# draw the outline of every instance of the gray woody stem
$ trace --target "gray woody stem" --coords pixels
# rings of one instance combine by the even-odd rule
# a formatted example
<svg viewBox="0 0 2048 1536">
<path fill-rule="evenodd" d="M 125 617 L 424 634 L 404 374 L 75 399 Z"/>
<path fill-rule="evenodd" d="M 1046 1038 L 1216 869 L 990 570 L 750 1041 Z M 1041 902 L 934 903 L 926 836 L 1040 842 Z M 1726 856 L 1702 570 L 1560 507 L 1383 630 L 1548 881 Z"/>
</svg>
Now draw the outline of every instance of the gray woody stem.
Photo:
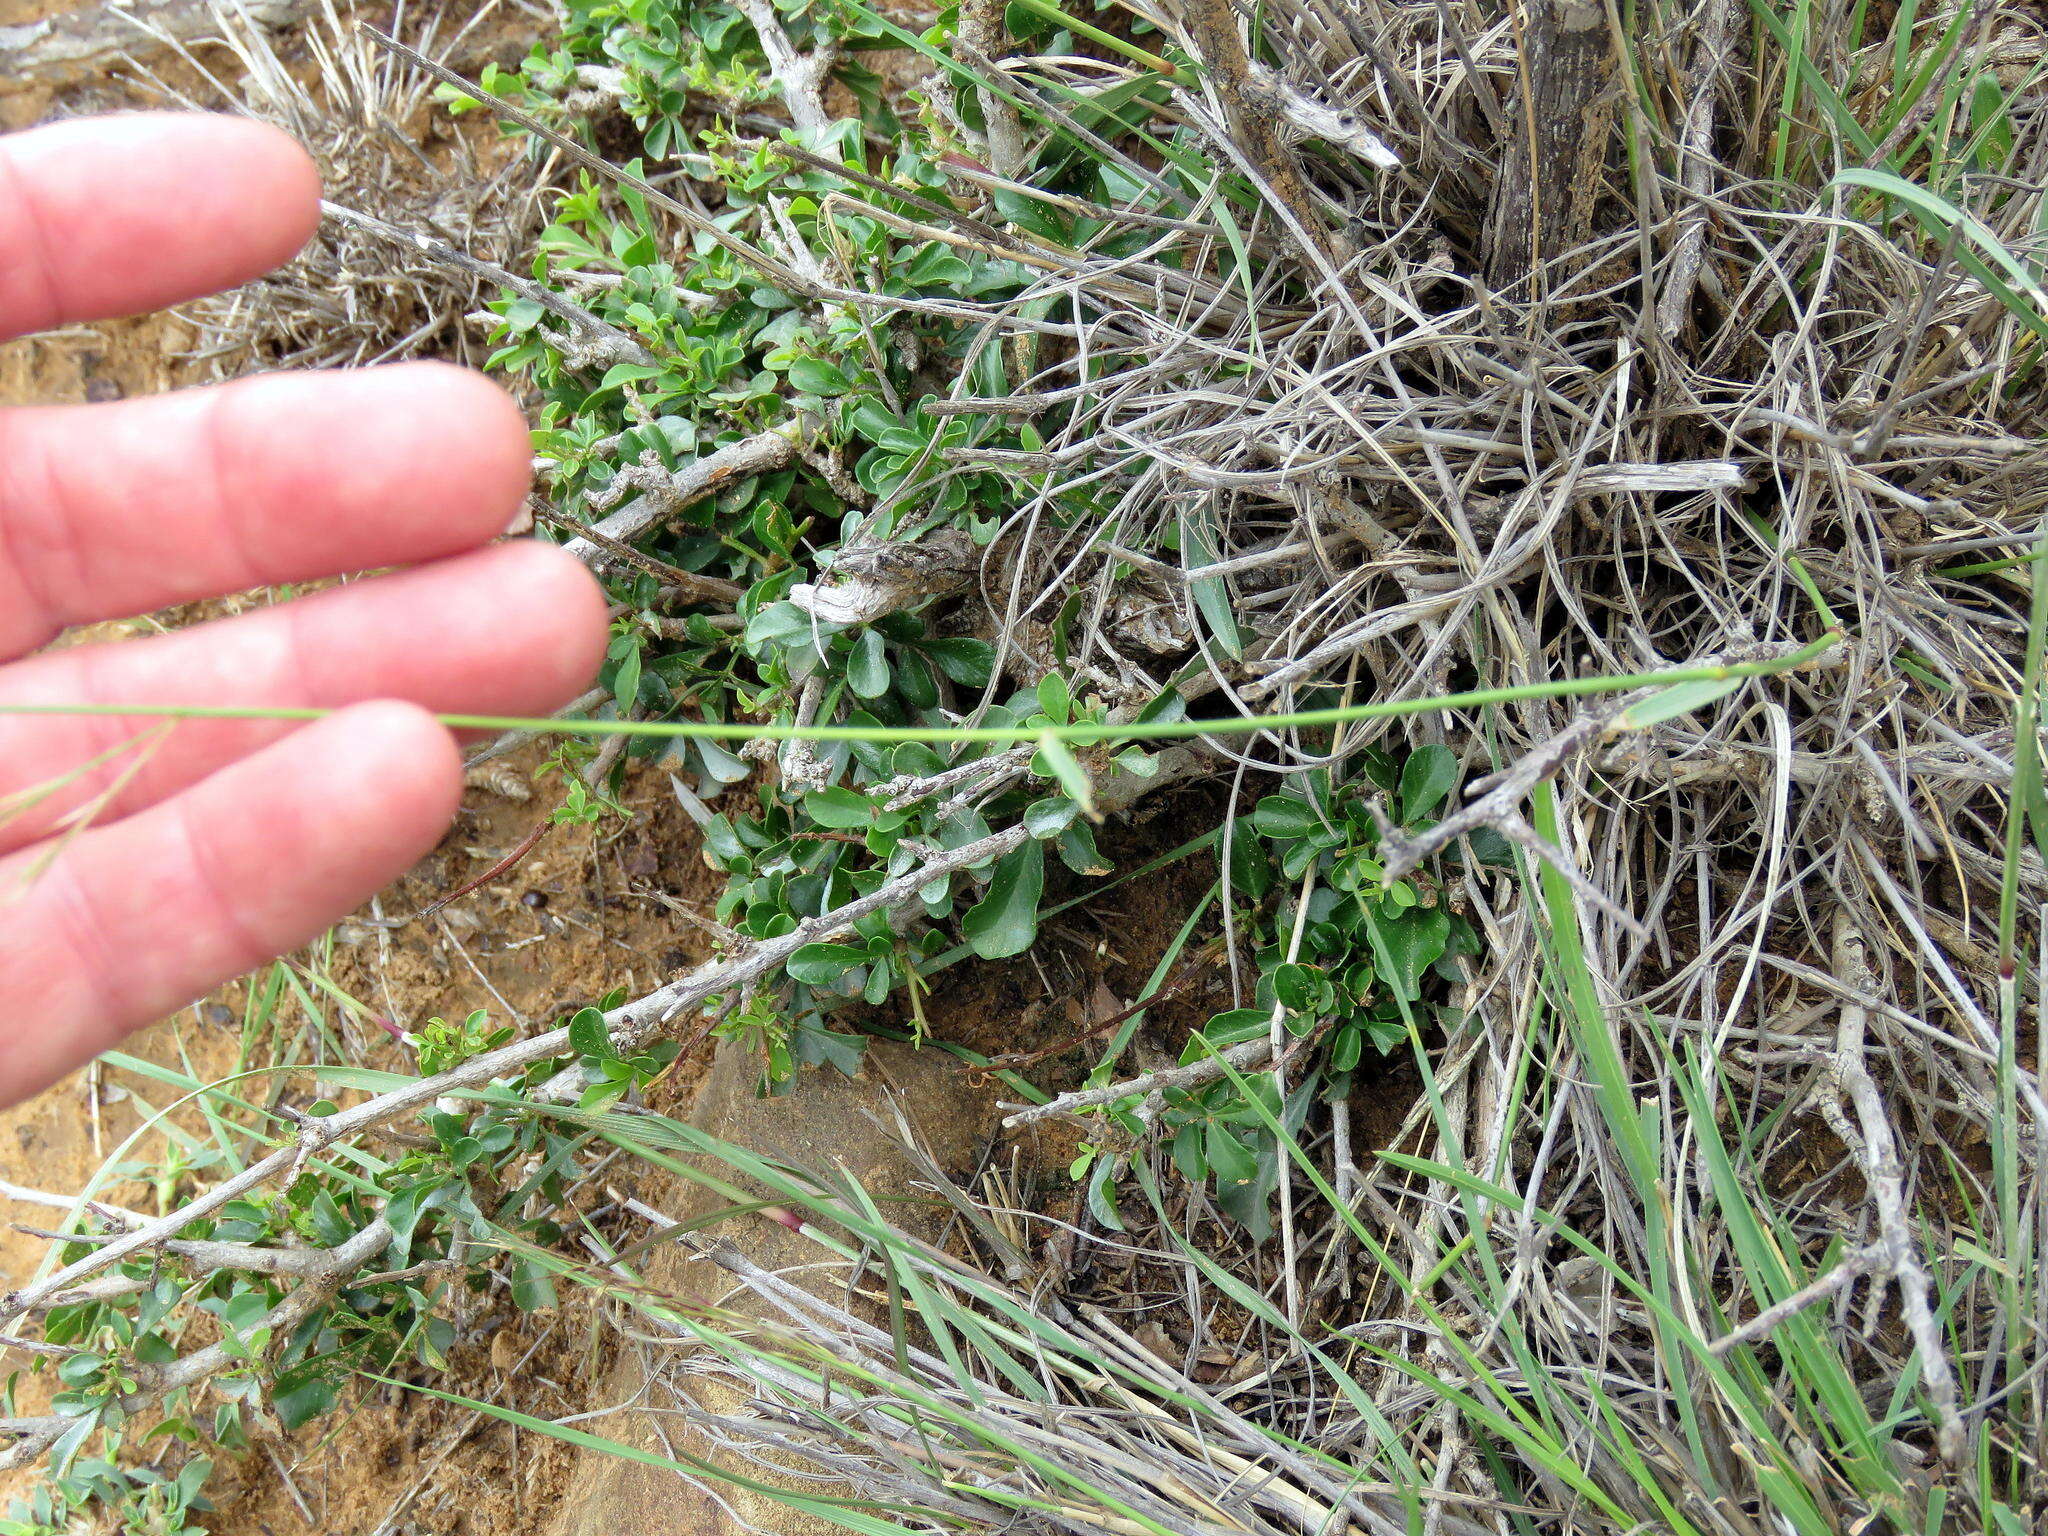
<svg viewBox="0 0 2048 1536">
<path fill-rule="evenodd" d="M 436 260 L 473 274 L 536 304 L 563 321 L 573 333 L 574 345 L 564 351 L 565 360 L 573 366 L 605 366 L 623 361 L 652 367 L 658 360 L 633 337 L 552 290 L 431 238 L 325 200 L 321 204 L 323 216 L 398 244 L 409 246 Z"/>
<path fill-rule="evenodd" d="M 437 1076 L 421 1079 L 325 1118 L 301 1124 L 298 1141 L 280 1148 L 171 1213 L 118 1236 L 63 1269 L 0 1300 L 0 1322 L 49 1303 L 49 1298 L 138 1252 L 163 1245 L 186 1226 L 291 1169 L 306 1156 L 336 1142 L 433 1103 L 442 1095 L 483 1085 L 570 1050 L 566 1026 L 503 1046 Z M 909 900 L 934 880 L 1006 854 L 1028 839 L 1027 829 L 1018 825 L 938 856 L 877 887 L 876 891 L 802 924 L 788 934 L 757 945 L 742 956 L 706 966 L 606 1015 L 607 1030 L 621 1049 L 636 1049 L 685 1008 L 774 971 L 797 949 L 848 930 L 863 917 Z"/>
<path fill-rule="evenodd" d="M 275 1338 L 287 1333 L 329 1300 L 386 1247 L 394 1234 L 381 1217 L 337 1247 L 329 1250 L 306 1250 L 304 1262 L 294 1267 L 308 1278 L 273 1307 L 258 1326 Z M 245 1362 L 230 1340 L 220 1341 L 160 1367 L 138 1367 L 138 1388 L 120 1401 L 128 1413 Z M 0 1471 L 18 1467 L 38 1457 L 79 1421 L 73 1416 L 55 1415 L 0 1421 L 0 1432 L 18 1437 L 0 1457 Z"/>
</svg>

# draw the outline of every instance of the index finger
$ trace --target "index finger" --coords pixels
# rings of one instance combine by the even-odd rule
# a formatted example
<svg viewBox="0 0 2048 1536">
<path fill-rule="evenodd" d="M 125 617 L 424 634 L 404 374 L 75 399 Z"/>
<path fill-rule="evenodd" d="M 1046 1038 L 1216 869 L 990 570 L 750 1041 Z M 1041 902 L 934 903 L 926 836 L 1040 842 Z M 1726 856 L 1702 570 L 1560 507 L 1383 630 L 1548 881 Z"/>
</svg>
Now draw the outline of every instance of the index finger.
<svg viewBox="0 0 2048 1536">
<path fill-rule="evenodd" d="M 319 219 L 319 177 L 308 155 L 282 131 L 253 121 L 198 113 L 153 113 L 77 119 L 0 137 L 0 336 L 37 331 L 76 321 L 142 313 L 244 282 L 287 260 L 308 241 Z"/>
</svg>

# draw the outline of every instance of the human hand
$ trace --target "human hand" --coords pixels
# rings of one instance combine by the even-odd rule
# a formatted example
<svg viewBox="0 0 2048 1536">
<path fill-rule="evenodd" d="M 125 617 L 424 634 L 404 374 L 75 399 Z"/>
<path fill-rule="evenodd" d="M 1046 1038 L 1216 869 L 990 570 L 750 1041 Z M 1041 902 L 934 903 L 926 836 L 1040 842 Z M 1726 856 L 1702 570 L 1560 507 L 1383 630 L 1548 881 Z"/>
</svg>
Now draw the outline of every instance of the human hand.
<svg viewBox="0 0 2048 1536">
<path fill-rule="evenodd" d="M 256 586 L 384 567 L 416 567 L 162 638 L 59 651 L 0 667 L 0 703 L 332 706 L 341 712 L 314 723 L 183 721 L 142 752 L 118 749 L 160 729 L 159 717 L 0 716 L 0 1103 L 34 1093 L 136 1027 L 310 937 L 404 871 L 439 838 L 459 804 L 462 776 L 456 741 L 427 712 L 546 714 L 589 684 L 605 642 L 604 597 L 585 570 L 562 552 L 527 542 L 481 548 L 510 523 L 528 483 L 528 437 L 517 406 L 483 377 L 443 365 L 415 364 L 341 373 L 269 376 L 147 400 L 0 411 L 0 661 L 41 646 L 65 626 Z M 308 158 L 281 133 L 243 120 L 167 114 L 74 121 L 0 139 L 0 336 L 151 309 L 246 280 L 291 257 L 317 225 L 318 178 Z"/>
</svg>

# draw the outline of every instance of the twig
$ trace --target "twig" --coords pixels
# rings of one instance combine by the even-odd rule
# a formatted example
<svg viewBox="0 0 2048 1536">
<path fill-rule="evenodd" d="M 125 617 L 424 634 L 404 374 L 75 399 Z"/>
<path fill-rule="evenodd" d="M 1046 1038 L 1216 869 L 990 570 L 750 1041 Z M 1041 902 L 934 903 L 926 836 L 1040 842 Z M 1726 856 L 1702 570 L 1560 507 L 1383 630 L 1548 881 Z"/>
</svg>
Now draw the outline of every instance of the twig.
<svg viewBox="0 0 2048 1536">
<path fill-rule="evenodd" d="M 1302 1321 L 1302 1298 L 1292 1196 L 1293 1179 L 1291 1165 L 1282 1153 L 1278 1191 L 1281 1219 L 1283 1287 L 1288 1324 L 1297 1331 Z M 1287 1004 L 1277 998 L 1268 1019 L 1268 1053 L 1272 1063 L 1275 1099 L 1284 1106 L 1289 1090 L 1285 1074 Z M 1317 863 L 1312 860 L 1304 873 L 1296 899 L 1284 961 L 1290 967 L 1298 962 L 1317 874 Z M 1347 685 L 1344 697 L 1350 698 L 1351 688 Z"/>
<path fill-rule="evenodd" d="M 129 1226 L 140 1224 L 148 1219 L 139 1213 L 103 1202 L 38 1190 L 0 1179 L 0 1198 L 62 1210 L 91 1212 L 114 1224 Z"/>
<path fill-rule="evenodd" d="M 747 590 L 738 583 L 687 571 L 638 550 L 607 533 L 600 526 L 580 524 L 552 509 L 535 504 L 535 519 L 572 534 L 572 543 L 588 543 L 659 579 L 684 602 L 714 605 L 728 609 L 735 607 Z"/>
<path fill-rule="evenodd" d="M 1678 141 L 1680 182 L 1690 201 L 1680 214 L 1679 231 L 1672 250 L 1667 275 L 1657 298 L 1657 329 L 1667 339 L 1676 337 L 1685 325 L 1702 263 L 1709 218 L 1705 202 L 1714 172 L 1713 141 L 1723 75 L 1729 64 L 1728 32 L 1735 7 L 1731 0 L 1709 0 L 1695 13 L 1701 18 L 1691 75 L 1692 93 Z"/>
<path fill-rule="evenodd" d="M 1063 1094 L 1043 1105 L 1026 1106 L 1005 1117 L 1003 1127 L 1011 1129 L 1056 1116 L 1070 1116 L 1140 1094 L 1149 1096 L 1205 1083 L 1225 1075 L 1227 1070 L 1262 1066 L 1272 1055 L 1271 1041 L 1262 1037 L 1248 1040 L 1183 1065 L 1157 1070 L 1119 1083 Z"/>
<path fill-rule="evenodd" d="M 257 1327 L 280 1340 L 329 1300 L 393 1239 L 393 1231 L 380 1216 L 339 1246 L 328 1250 L 311 1250 L 287 1272 L 304 1276 L 303 1282 L 268 1311 Z M 122 1411 L 130 1414 L 154 1401 L 246 1363 L 237 1340 L 224 1339 L 165 1365 L 137 1367 L 139 1388 L 119 1400 Z M 0 1434 L 16 1435 L 15 1443 L 0 1455 L 0 1471 L 15 1469 L 40 1456 L 79 1421 L 73 1416 L 56 1415 L 0 1421 Z"/>
<path fill-rule="evenodd" d="M 1024 135 L 1015 106 L 1003 92 L 978 83 L 976 89 L 984 125 L 990 169 L 1000 178 L 1017 180 L 1027 168 Z M 961 0 L 957 28 L 958 36 L 965 45 L 991 64 L 1000 58 L 1007 44 L 1004 0 Z"/>
<path fill-rule="evenodd" d="M 810 133 L 823 133 L 834 122 L 824 105 L 823 89 L 839 51 L 835 42 L 822 42 L 809 57 L 797 51 L 780 22 L 771 0 L 734 0 L 757 34 L 769 64 L 770 74 L 797 129 Z"/>
<path fill-rule="evenodd" d="M 783 785 L 793 792 L 799 793 L 828 788 L 832 777 L 824 759 L 811 741 L 798 738 L 786 742 L 777 756 L 778 771 Z M 824 697 L 825 675 L 819 672 L 806 679 L 799 694 L 793 720 L 800 727 L 814 724 Z"/>
<path fill-rule="evenodd" d="M 870 793 L 881 798 L 885 809 L 891 811 L 903 809 L 932 795 L 964 785 L 971 787 L 955 794 L 948 805 L 964 804 L 963 795 L 981 793 L 982 781 L 997 777 L 1006 778 L 1022 771 L 1039 749 L 1033 744 L 995 752 L 926 776 L 900 776 L 876 785 Z"/>
<path fill-rule="evenodd" d="M 1485 238 L 1488 279 L 1497 290 L 1510 290 L 1553 259 L 1586 241 L 1603 184 L 1615 110 L 1609 98 L 1616 63 L 1607 10 L 1592 0 L 1525 0 L 1514 8 L 1521 61 L 1520 124 L 1508 147 L 1496 185 Z"/>
<path fill-rule="evenodd" d="M 904 538 L 843 546 L 832 558 L 830 583 L 797 583 L 789 589 L 786 600 L 824 622 L 839 624 L 866 623 L 909 608 L 928 598 L 952 594 L 971 584 L 981 553 L 962 530 L 942 528 L 915 539 Z"/>
<path fill-rule="evenodd" d="M 433 259 L 460 268 L 542 307 L 568 325 L 576 340 L 562 349 L 565 361 L 578 368 L 606 367 L 623 361 L 651 367 L 660 361 L 633 337 L 551 289 L 427 236 L 324 200 L 320 207 L 327 218 L 421 252 Z"/>
<path fill-rule="evenodd" d="M 1575 863 L 1535 834 L 1517 810 L 1534 786 L 1555 775 L 1565 763 L 1605 737 L 1611 726 L 1633 706 L 1660 690 L 1647 687 L 1583 710 L 1560 730 L 1505 769 L 1467 787 L 1480 795 L 1424 832 L 1404 836 L 1387 827 L 1383 841 L 1385 879 L 1400 879 L 1456 839 L 1487 826 L 1542 856 L 1581 892 L 1641 936 L 1642 924 L 1583 879 Z M 1695 666 L 1731 665 L 1774 660 L 1801 648 L 1792 642 L 1771 642 L 1731 648 L 1695 662 Z"/>
<path fill-rule="evenodd" d="M 1886 1244 L 1878 1243 L 1851 1250 L 1835 1267 L 1789 1296 L 1757 1313 L 1751 1320 L 1708 1344 L 1708 1351 L 1718 1357 L 1765 1338 L 1786 1320 L 1814 1304 L 1840 1292 L 1862 1277 L 1884 1266 L 1889 1258 Z"/>
<path fill-rule="evenodd" d="M 1821 1100 L 1821 1113 L 1855 1157 L 1877 1216 L 1879 1229 L 1877 1269 L 1895 1284 L 1926 1392 L 1934 1408 L 1937 1450 L 1950 1466 L 1959 1466 L 1968 1446 L 1959 1411 L 1957 1385 L 1932 1304 L 1933 1284 L 1919 1258 L 1903 1188 L 1903 1172 L 1888 1110 L 1865 1061 L 1866 1008 L 1851 999 L 1842 1003 L 1830 1073 L 1834 1086 L 1856 1112 L 1853 1127 L 1832 1099 Z M 1862 933 L 1846 905 L 1835 911 L 1833 941 L 1835 969 L 1858 991 L 1875 991 Z"/>
<path fill-rule="evenodd" d="M 1275 129 L 1284 112 L 1267 79 L 1256 71 L 1239 31 L 1237 16 L 1229 0 L 1184 0 L 1177 12 L 1206 65 L 1206 74 L 1224 111 L 1231 141 L 1251 159 L 1301 233 L 1330 268 L 1343 268 L 1351 254 L 1344 241 L 1330 232 L 1317 200 L 1290 151 Z"/>
<path fill-rule="evenodd" d="M 192 1223 L 292 1169 L 321 1149 L 461 1091 L 478 1087 L 570 1051 L 568 1028 L 563 1027 L 489 1051 L 445 1073 L 412 1082 L 321 1119 L 300 1117 L 298 1142 L 275 1151 L 219 1183 L 175 1211 L 122 1234 L 55 1273 L 0 1298 L 0 1322 L 49 1303 L 50 1299 L 138 1252 L 163 1244 Z M 605 1015 L 608 1032 L 621 1049 L 637 1048 L 685 1009 L 774 971 L 797 949 L 847 931 L 863 917 L 907 902 L 934 881 L 1005 855 L 1030 837 L 1021 824 L 942 854 L 826 914 L 806 920 L 788 934 L 759 943 L 742 956 L 709 964 Z"/>
<path fill-rule="evenodd" d="M 543 816 L 510 850 L 479 874 L 405 918 L 393 920 L 395 925 L 435 915 L 452 903 L 493 881 L 522 861 L 556 824 L 551 816 Z M 625 739 L 614 737 L 614 743 Z"/>
<path fill-rule="evenodd" d="M 527 743 L 540 737 L 542 733 L 537 731 L 509 731 L 465 758 L 465 768 L 473 768 L 509 754 Z M 600 687 L 590 689 L 559 709 L 551 718 L 568 719 L 581 717 L 613 697 L 611 689 Z"/>
<path fill-rule="evenodd" d="M 1298 133 L 1334 146 L 1381 170 L 1399 169 L 1401 159 L 1349 109 L 1334 106 L 1309 90 L 1296 86 L 1272 70 L 1254 63 L 1250 77 L 1255 86 L 1273 104 L 1290 127 Z"/>
<path fill-rule="evenodd" d="M 796 419 L 725 446 L 672 473 L 655 467 L 630 466 L 620 471 L 612 483 L 622 492 L 637 489 L 641 494 L 562 547 L 587 563 L 596 564 L 609 547 L 629 541 L 698 501 L 748 477 L 781 468 L 796 457 L 805 427 L 801 419 Z"/>
</svg>

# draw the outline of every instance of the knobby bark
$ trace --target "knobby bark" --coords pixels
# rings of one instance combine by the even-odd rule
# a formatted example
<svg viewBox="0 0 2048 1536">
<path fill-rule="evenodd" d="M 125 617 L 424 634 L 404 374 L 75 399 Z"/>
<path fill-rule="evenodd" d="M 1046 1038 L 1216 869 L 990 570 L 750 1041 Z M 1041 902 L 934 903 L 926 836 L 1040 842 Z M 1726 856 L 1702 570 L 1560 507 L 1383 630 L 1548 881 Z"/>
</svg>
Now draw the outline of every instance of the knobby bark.
<svg viewBox="0 0 2048 1536">
<path fill-rule="evenodd" d="M 1345 265 L 1353 253 L 1347 241 L 1329 230 L 1292 150 L 1279 131 L 1283 116 L 1270 79 L 1261 79 L 1239 33 L 1237 14 L 1229 0 L 1183 0 L 1179 16 L 1200 53 L 1228 123 L 1231 137 L 1322 261 L 1334 270 Z"/>
<path fill-rule="evenodd" d="M 1493 196 L 1487 229 L 1486 260 L 1488 280 L 1497 291 L 1512 287 L 1555 258 L 1585 243 L 1592 232 L 1594 212 L 1606 178 L 1616 107 L 1616 52 L 1604 5 L 1597 0 L 1520 0 L 1518 22 L 1522 85 L 1512 116 L 1513 134 Z"/>
</svg>

